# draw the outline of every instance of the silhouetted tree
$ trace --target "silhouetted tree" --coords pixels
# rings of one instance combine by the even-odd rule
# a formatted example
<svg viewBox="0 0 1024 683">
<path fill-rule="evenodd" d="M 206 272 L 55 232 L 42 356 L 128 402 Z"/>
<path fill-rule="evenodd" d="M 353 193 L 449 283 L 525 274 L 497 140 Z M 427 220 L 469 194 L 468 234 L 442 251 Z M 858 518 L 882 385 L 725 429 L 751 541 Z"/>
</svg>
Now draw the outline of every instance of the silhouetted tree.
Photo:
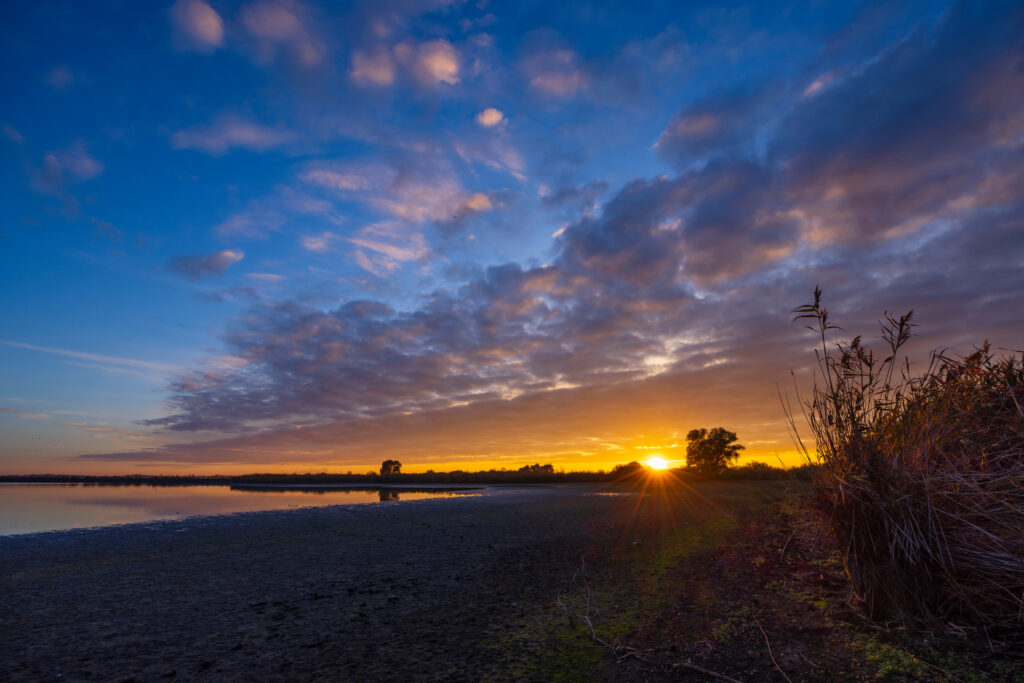
<svg viewBox="0 0 1024 683">
<path fill-rule="evenodd" d="M 714 474 L 724 471 L 732 461 L 739 457 L 739 451 L 746 447 L 736 443 L 738 435 L 721 427 L 717 427 L 710 430 L 704 429 L 693 429 L 687 435 L 687 467 L 704 474 Z"/>
<path fill-rule="evenodd" d="M 547 464 L 541 465 L 538 463 L 534 463 L 536 464 L 524 466 L 519 469 L 519 472 L 542 473 L 554 473 L 554 468 L 552 464 Z"/>
<path fill-rule="evenodd" d="M 401 465 L 400 461 L 389 459 L 382 461 L 380 469 L 380 476 L 386 476 L 400 474 L 401 472 Z"/>
</svg>

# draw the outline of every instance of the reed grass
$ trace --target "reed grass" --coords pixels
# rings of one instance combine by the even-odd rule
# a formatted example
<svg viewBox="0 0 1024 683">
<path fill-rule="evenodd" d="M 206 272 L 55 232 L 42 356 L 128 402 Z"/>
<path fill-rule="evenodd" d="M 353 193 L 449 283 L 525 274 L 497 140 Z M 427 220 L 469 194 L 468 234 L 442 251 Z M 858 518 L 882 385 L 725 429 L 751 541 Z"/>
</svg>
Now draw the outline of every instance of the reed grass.
<svg viewBox="0 0 1024 683">
<path fill-rule="evenodd" d="M 855 591 L 871 618 L 941 626 L 954 631 L 973 629 L 1017 639 L 1024 631 L 1024 355 L 995 356 L 987 342 L 966 357 L 934 352 L 924 372 L 915 372 L 903 351 L 912 331 L 912 312 L 897 317 L 887 313 L 881 325 L 884 354 L 876 355 L 857 336 L 848 341 L 837 340 L 840 329 L 832 322 L 816 288 L 813 302 L 793 310 L 819 336 L 818 365 L 812 397 L 800 402 L 815 442 L 814 453 L 799 439 L 792 409 L 787 409 L 791 429 L 807 460 L 817 462 L 816 501 L 836 538 Z"/>
</svg>

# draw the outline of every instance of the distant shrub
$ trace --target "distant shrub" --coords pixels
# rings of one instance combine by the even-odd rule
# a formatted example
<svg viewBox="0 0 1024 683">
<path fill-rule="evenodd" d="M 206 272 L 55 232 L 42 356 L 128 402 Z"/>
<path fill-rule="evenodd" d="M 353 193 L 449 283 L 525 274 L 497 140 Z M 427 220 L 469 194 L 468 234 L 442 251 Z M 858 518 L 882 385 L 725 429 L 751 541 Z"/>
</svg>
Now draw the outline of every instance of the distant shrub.
<svg viewBox="0 0 1024 683">
<path fill-rule="evenodd" d="M 716 474 L 713 478 L 723 480 L 802 480 L 807 481 L 811 479 L 814 467 L 810 465 L 804 465 L 792 468 L 775 467 L 767 463 L 759 462 L 751 462 L 743 465 L 726 469 Z"/>
<path fill-rule="evenodd" d="M 820 337 L 819 372 L 811 398 L 804 405 L 821 467 L 817 482 L 817 500 L 836 536 L 855 589 L 871 616 L 965 626 L 972 625 L 991 631 L 1024 632 L 1024 358 L 995 358 L 987 343 L 966 358 L 935 353 L 923 374 L 913 374 L 901 349 L 911 336 L 912 312 L 899 317 L 887 315 L 881 330 L 887 353 L 879 360 L 858 338 L 836 344 L 831 338 L 835 329 L 816 289 L 813 303 L 794 309 Z M 797 429 L 789 410 L 791 428 Z"/>
</svg>

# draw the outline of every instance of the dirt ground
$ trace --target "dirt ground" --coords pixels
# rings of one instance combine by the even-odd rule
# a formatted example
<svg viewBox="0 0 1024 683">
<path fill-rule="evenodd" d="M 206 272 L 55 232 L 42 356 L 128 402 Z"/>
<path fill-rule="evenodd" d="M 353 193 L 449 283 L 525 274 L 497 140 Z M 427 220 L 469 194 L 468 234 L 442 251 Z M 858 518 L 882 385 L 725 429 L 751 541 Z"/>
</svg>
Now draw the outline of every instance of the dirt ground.
<svg viewBox="0 0 1024 683">
<path fill-rule="evenodd" d="M 489 488 L 481 496 L 262 513 L 0 538 L 0 680 L 475 680 L 709 680 L 716 674 L 739 680 L 1007 679 L 1021 671 L 1008 656 L 978 658 L 921 636 L 892 637 L 859 621 L 838 563 L 799 504 L 800 484 L 785 482 L 706 482 L 692 485 L 641 480 L 626 486 L 571 485 Z"/>
</svg>

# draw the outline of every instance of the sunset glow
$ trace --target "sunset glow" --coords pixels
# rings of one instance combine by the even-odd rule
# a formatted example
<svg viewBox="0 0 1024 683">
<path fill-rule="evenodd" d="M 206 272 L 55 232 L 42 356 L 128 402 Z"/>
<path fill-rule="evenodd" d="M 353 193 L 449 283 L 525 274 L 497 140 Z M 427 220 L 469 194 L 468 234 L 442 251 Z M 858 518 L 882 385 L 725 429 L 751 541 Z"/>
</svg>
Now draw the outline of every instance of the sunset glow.
<svg viewBox="0 0 1024 683">
<path fill-rule="evenodd" d="M 870 331 L 883 311 L 915 310 L 915 361 L 936 347 L 963 354 L 987 338 L 994 348 L 1021 348 L 1024 337 L 1024 80 L 1019 2 L 802 3 L 782 11 L 773 3 L 668 3 L 640 11 L 630 4 L 268 1 L 53 2 L 6 3 L 3 10 L 0 133 L 0 473 L 213 473 L 372 470 L 386 457 L 401 460 L 406 471 L 508 469 L 544 462 L 569 471 L 607 469 L 627 462 L 683 463 L 687 430 L 720 425 L 738 433 L 743 462 L 800 464 L 779 399 L 779 387 L 793 401 L 811 386 L 813 340 L 791 314 L 819 284 L 845 329 Z"/>
<path fill-rule="evenodd" d="M 656 456 L 654 456 L 645 461 L 645 465 L 649 468 L 655 470 L 665 470 L 669 467 L 669 463 L 663 458 Z"/>
</svg>

